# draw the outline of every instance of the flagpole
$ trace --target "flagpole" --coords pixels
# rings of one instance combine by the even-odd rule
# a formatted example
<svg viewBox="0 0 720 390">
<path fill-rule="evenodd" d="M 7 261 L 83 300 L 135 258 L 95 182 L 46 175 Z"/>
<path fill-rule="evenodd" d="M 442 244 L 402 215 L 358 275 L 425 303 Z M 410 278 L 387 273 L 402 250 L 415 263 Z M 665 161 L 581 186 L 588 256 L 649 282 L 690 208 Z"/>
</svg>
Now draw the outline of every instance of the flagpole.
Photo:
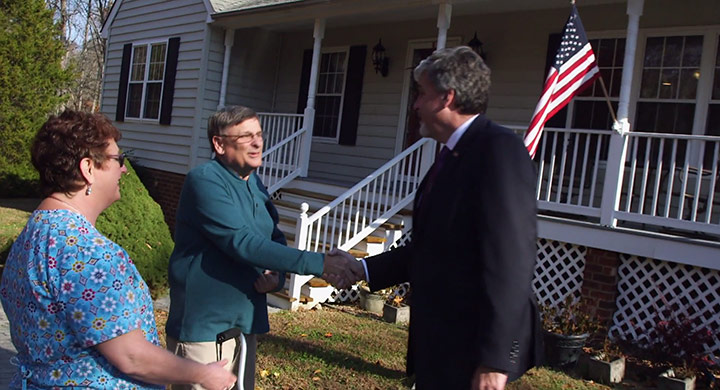
<svg viewBox="0 0 720 390">
<path fill-rule="evenodd" d="M 609 111 L 613 120 L 613 123 L 616 123 L 617 121 L 616 115 L 611 103 L 611 101 L 608 93 L 602 76 L 600 75 L 598 78 L 600 82 L 602 90 L 606 100 L 607 106 L 608 104 Z"/>
</svg>

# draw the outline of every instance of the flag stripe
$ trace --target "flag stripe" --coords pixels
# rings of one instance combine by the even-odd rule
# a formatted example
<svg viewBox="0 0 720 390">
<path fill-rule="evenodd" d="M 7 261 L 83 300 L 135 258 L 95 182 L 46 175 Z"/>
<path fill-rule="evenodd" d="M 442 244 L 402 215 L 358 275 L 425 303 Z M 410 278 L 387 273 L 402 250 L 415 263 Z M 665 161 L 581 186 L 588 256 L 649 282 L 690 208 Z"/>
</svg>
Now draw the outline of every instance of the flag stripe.
<svg viewBox="0 0 720 390">
<path fill-rule="evenodd" d="M 588 41 L 575 5 L 573 5 L 569 18 L 565 26 L 561 43 L 555 55 L 554 63 L 547 75 L 541 96 L 537 104 L 524 139 L 524 143 L 531 157 L 534 157 L 544 126 L 548 120 L 569 103 L 571 99 L 593 83 L 600 74 L 592 48 Z"/>
</svg>

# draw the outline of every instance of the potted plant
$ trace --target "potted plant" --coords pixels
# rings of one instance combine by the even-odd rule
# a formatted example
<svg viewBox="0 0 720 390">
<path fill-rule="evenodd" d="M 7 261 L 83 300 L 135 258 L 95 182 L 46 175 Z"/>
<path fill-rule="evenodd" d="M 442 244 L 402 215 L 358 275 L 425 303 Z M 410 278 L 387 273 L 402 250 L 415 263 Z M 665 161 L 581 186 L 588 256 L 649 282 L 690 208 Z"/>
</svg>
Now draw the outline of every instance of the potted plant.
<svg viewBox="0 0 720 390">
<path fill-rule="evenodd" d="M 603 343 L 602 350 L 592 352 L 583 355 L 584 359 L 584 366 L 582 371 L 587 379 L 603 384 L 608 385 L 615 383 L 621 383 L 624 377 L 626 360 L 617 345 L 613 343 L 607 337 Z"/>
<path fill-rule="evenodd" d="M 582 310 L 579 300 L 575 300 L 572 296 L 568 296 L 565 301 L 561 302 L 554 306 L 546 305 L 541 305 L 542 319 L 542 324 L 544 332 L 545 352 L 546 363 L 552 367 L 563 368 L 571 366 L 576 363 L 584 345 L 591 334 L 597 330 L 598 324 L 590 315 Z"/>
<path fill-rule="evenodd" d="M 399 324 L 405 324 L 409 323 L 410 317 L 410 307 L 405 303 L 407 298 L 393 292 L 384 303 L 383 312 L 383 319 L 388 322 Z"/>
<path fill-rule="evenodd" d="M 668 309 L 664 314 L 665 320 L 658 321 L 650 334 L 650 350 L 655 360 L 664 363 L 668 368 L 658 377 L 658 388 L 670 390 L 692 390 L 695 386 L 695 381 L 698 373 L 707 370 L 713 363 L 705 349 L 705 345 L 711 345 L 714 341 L 712 331 L 705 327 L 698 327 L 684 314 L 675 314 Z"/>
<path fill-rule="evenodd" d="M 359 293 L 360 307 L 367 311 L 378 314 L 383 314 L 383 307 L 386 300 L 389 295 L 391 290 L 385 289 L 371 292 L 367 284 L 363 282 L 359 285 L 358 289 Z"/>
</svg>

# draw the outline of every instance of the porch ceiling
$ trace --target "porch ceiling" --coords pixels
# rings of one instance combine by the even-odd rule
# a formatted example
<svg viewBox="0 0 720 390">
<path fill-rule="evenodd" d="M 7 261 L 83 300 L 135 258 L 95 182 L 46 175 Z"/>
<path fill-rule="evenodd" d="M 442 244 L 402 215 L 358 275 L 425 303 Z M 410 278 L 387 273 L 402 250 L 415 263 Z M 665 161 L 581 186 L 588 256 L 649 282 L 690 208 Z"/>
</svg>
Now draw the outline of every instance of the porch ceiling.
<svg viewBox="0 0 720 390">
<path fill-rule="evenodd" d="M 312 28 L 314 19 L 325 18 L 327 27 L 372 24 L 411 20 L 432 19 L 437 18 L 439 0 L 299 0 L 216 0 L 212 2 L 220 12 L 211 15 L 215 25 L 228 28 L 243 28 L 260 27 L 271 30 L 288 31 Z M 453 16 L 488 14 L 569 7 L 569 0 L 455 0 L 449 2 L 453 4 L 452 12 Z M 587 6 L 617 3 L 625 3 L 627 0 L 583 0 L 581 6 Z"/>
</svg>

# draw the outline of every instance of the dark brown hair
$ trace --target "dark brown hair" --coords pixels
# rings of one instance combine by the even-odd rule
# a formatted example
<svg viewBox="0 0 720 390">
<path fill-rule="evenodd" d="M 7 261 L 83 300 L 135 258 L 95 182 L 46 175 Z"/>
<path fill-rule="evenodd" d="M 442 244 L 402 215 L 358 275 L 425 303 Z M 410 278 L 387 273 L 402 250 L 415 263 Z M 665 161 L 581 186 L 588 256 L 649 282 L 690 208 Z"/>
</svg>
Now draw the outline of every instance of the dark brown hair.
<svg viewBox="0 0 720 390">
<path fill-rule="evenodd" d="M 57 116 L 53 115 L 46 121 L 36 135 L 31 150 L 32 163 L 39 173 L 41 188 L 45 196 L 55 192 L 71 193 L 81 190 L 85 185 L 84 179 L 79 168 L 79 164 L 82 159 L 88 157 L 92 159 L 96 168 L 100 168 L 106 159 L 105 152 L 111 139 L 117 142 L 121 137 L 120 132 L 113 126 L 108 118 L 101 114 L 67 110 Z"/>
</svg>

